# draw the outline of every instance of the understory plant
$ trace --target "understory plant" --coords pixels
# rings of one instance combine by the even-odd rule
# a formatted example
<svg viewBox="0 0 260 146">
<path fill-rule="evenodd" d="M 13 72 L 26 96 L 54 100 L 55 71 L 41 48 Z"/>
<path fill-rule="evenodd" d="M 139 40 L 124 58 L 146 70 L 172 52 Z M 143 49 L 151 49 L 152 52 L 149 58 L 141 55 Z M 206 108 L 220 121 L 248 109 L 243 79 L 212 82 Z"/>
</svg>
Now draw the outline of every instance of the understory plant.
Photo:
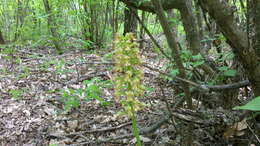
<svg viewBox="0 0 260 146">
<path fill-rule="evenodd" d="M 115 100 L 120 103 L 124 109 L 124 113 L 130 117 L 132 121 L 132 127 L 137 141 L 137 145 L 140 146 L 142 145 L 140 138 L 139 132 L 137 127 L 136 112 L 141 109 L 143 105 L 137 98 L 143 96 L 144 90 L 144 86 L 142 85 L 142 81 L 144 74 L 141 68 L 141 59 L 139 53 L 139 49 L 137 44 L 135 40 L 134 34 L 128 33 L 124 36 L 117 36 L 115 40 L 114 55 L 113 57 L 115 62 L 114 72 L 115 94 Z"/>
<path fill-rule="evenodd" d="M 62 101 L 63 101 L 65 106 L 65 110 L 68 111 L 72 108 L 77 108 L 79 107 L 81 103 L 81 99 L 83 99 L 86 101 L 96 100 L 99 101 L 102 106 L 106 106 L 110 104 L 111 103 L 107 101 L 101 97 L 102 93 L 102 89 L 107 87 L 108 85 L 109 87 L 110 82 L 101 80 L 100 78 L 96 77 L 95 78 L 91 78 L 93 79 L 83 81 L 83 87 L 78 89 L 74 89 L 70 88 L 62 90 Z"/>
</svg>

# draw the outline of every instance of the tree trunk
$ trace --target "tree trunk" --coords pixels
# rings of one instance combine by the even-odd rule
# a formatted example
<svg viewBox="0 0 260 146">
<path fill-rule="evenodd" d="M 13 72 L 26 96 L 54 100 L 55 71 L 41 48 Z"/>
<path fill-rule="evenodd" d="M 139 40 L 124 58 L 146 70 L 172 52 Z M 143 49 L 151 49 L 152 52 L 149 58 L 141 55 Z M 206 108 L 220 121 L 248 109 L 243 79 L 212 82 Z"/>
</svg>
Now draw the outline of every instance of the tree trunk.
<svg viewBox="0 0 260 146">
<path fill-rule="evenodd" d="M 253 15 L 251 15 L 253 19 L 252 24 L 253 22 L 253 31 L 255 35 L 253 37 L 252 46 L 256 51 L 258 57 L 260 57 L 260 1 L 258 0 L 251 0 L 251 4 L 253 13 L 250 13 Z"/>
<path fill-rule="evenodd" d="M 200 0 L 200 4 L 204 10 L 205 10 L 209 13 L 211 17 L 213 17 L 220 28 L 222 32 L 227 39 L 227 42 L 233 49 L 234 54 L 236 55 L 243 66 L 250 82 L 252 86 L 255 96 L 260 96 L 260 63 L 259 65 L 260 60 L 258 55 L 257 52 L 257 48 L 253 48 L 249 46 L 247 34 L 241 30 L 237 24 L 232 11 L 230 7 L 228 6 L 227 2 L 219 0 Z"/>
<path fill-rule="evenodd" d="M 174 37 L 172 29 L 170 26 L 168 21 L 163 10 L 160 0 L 152 0 L 152 2 L 156 11 L 155 11 L 157 15 L 163 30 L 167 40 L 167 42 L 172 52 L 172 55 L 177 66 L 180 74 L 180 77 L 185 79 L 186 77 L 185 69 L 183 65 L 179 51 L 180 48 L 178 48 L 177 43 L 177 42 Z M 185 96 L 186 101 L 189 109 L 192 109 L 192 99 L 190 95 L 189 86 L 189 84 L 187 83 L 182 82 L 181 84 L 183 88 Z M 192 144 L 192 125 L 189 125 L 188 128 L 188 134 L 187 139 L 184 140 L 187 146 Z"/>
<path fill-rule="evenodd" d="M 145 33 L 144 27 L 140 27 L 140 33 L 139 37 L 141 41 L 140 42 L 139 46 L 140 50 L 143 50 L 144 48 L 144 43 L 145 35 L 144 37 Z M 145 17 L 146 19 L 145 15 L 146 17 L 145 12 L 144 10 L 142 13 L 141 19 L 144 23 L 145 21 Z"/>
<path fill-rule="evenodd" d="M 48 0 L 43 0 L 44 5 L 46 13 L 48 14 L 47 20 L 48 22 L 48 27 L 52 35 L 53 39 L 53 43 L 56 49 L 59 54 L 62 54 L 62 52 L 59 36 L 57 30 L 57 26 L 55 22 L 54 21 L 54 16 L 52 15 L 52 11 L 50 7 L 49 2 Z"/>
<path fill-rule="evenodd" d="M 129 6 L 130 7 L 125 8 L 124 15 L 125 13 L 124 29 L 124 33 L 122 34 L 126 35 L 125 34 L 130 32 L 135 34 L 136 37 L 137 29 L 137 20 L 135 15 L 137 15 L 137 9 L 134 8 Z"/>
<path fill-rule="evenodd" d="M 215 20 L 224 36 L 226 37 L 228 43 L 233 49 L 234 54 L 238 57 L 239 62 L 241 63 L 250 82 L 252 86 L 255 96 L 260 96 L 260 70 L 259 47 L 258 49 L 250 47 L 248 43 L 248 38 L 246 32 L 243 32 L 241 28 L 238 25 L 236 21 L 231 8 L 226 1 L 220 0 L 199 0 L 200 5 L 204 11 L 207 11 L 211 17 Z M 150 1 L 144 1 L 141 3 L 136 0 L 119 0 L 128 5 L 139 9 L 151 12 L 155 12 L 156 9 L 153 6 Z M 162 6 L 164 10 L 168 10 L 174 8 L 180 9 L 183 4 L 183 0 L 162 0 Z M 254 0 L 258 9 L 259 7 L 259 0 Z M 259 12 L 257 15 L 259 19 Z M 258 24 L 258 29 L 260 26 Z M 260 23 L 259 21 L 256 23 Z"/>
<path fill-rule="evenodd" d="M 179 49 L 177 45 L 177 42 L 173 36 L 173 34 L 172 29 L 171 29 L 166 17 L 162 8 L 159 1 L 157 0 L 152 0 L 153 3 L 156 9 L 156 12 L 163 30 L 167 40 L 168 44 L 172 51 L 172 55 L 174 59 L 175 60 L 180 73 L 180 77 L 184 78 L 184 79 L 186 78 L 185 69 L 182 63 L 181 57 L 180 56 Z M 182 82 L 182 84 L 185 94 L 186 98 L 186 102 L 187 102 L 189 108 L 192 108 L 192 101 L 190 95 L 189 89 L 189 85 L 186 83 Z"/>
<path fill-rule="evenodd" d="M 5 42 L 1 29 L 0 32 L 0 44 L 5 44 Z"/>
<path fill-rule="evenodd" d="M 192 51 L 193 55 L 196 55 L 200 53 L 203 57 L 205 55 L 203 54 L 202 53 L 202 47 L 200 38 L 201 38 L 197 22 L 196 17 L 194 14 L 195 13 L 192 6 L 192 1 L 190 0 L 186 0 L 182 2 L 184 3 L 182 4 L 181 4 L 179 8 L 181 15 L 182 20 L 186 34 L 186 38 L 189 45 L 188 48 Z M 207 73 L 213 76 L 214 72 L 210 66 L 206 64 L 202 64 L 200 67 Z"/>
</svg>

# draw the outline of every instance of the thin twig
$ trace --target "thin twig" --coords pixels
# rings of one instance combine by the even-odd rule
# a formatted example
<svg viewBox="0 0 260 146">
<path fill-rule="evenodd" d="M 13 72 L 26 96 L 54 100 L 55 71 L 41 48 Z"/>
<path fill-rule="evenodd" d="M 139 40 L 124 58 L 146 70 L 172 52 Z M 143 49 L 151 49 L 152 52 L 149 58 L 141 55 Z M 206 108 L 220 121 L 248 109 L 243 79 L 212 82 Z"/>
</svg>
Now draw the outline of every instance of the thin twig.
<svg viewBox="0 0 260 146">
<path fill-rule="evenodd" d="M 249 129 L 255 137 L 259 144 L 260 144 L 260 139 L 259 138 L 249 125 L 246 121 L 246 124 Z"/>
<path fill-rule="evenodd" d="M 81 132 L 72 133 L 65 135 L 68 136 L 78 135 L 82 134 L 91 133 L 104 132 L 116 130 L 122 128 L 126 126 L 131 125 L 132 122 L 129 122 L 125 123 L 121 125 L 114 127 L 105 128 L 101 129 L 90 130 L 86 131 L 88 130 Z"/>
<path fill-rule="evenodd" d="M 173 59 L 165 53 L 163 49 L 155 39 L 148 29 L 140 18 L 137 14 L 133 13 L 137 19 L 138 21 L 141 25 L 145 31 L 152 41 L 156 46 L 158 49 L 159 47 L 159 50 L 168 60 L 173 61 Z"/>
</svg>

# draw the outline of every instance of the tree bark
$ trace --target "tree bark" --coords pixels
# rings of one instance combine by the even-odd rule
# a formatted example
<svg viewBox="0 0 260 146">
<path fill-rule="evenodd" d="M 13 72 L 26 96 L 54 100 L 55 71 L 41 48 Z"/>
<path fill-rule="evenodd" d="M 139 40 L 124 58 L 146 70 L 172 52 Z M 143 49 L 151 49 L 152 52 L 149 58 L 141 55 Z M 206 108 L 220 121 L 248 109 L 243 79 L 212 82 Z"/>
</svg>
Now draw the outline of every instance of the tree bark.
<svg viewBox="0 0 260 146">
<path fill-rule="evenodd" d="M 194 15 L 195 13 L 192 6 L 192 1 L 190 0 L 185 0 L 179 7 L 179 9 L 183 23 L 186 34 L 186 38 L 189 45 L 188 48 L 192 51 L 193 55 L 196 55 L 200 53 L 203 57 L 202 51 L 201 38 L 198 26 L 197 20 L 195 15 Z M 211 75 L 215 74 L 211 67 L 206 64 L 202 64 L 200 67 L 207 73 Z"/>
<path fill-rule="evenodd" d="M 5 44 L 5 42 L 1 29 L 0 32 L 0 44 Z"/>
<path fill-rule="evenodd" d="M 169 22 L 166 17 L 162 6 L 160 0 L 152 0 L 153 6 L 154 4 L 155 11 L 157 15 L 163 30 L 167 40 L 167 42 L 172 52 L 172 55 L 177 66 L 180 74 L 180 77 L 185 79 L 186 77 L 185 69 L 182 62 L 180 55 L 179 50 L 176 39 L 175 40 L 174 35 L 172 29 L 169 24 Z M 192 99 L 190 95 L 189 86 L 189 84 L 182 82 L 181 84 L 183 88 L 185 96 L 186 101 L 189 109 L 192 109 Z M 192 125 L 189 125 L 188 128 L 188 135 L 186 141 L 185 139 L 185 144 L 188 145 L 192 145 Z"/>
<path fill-rule="evenodd" d="M 185 69 L 182 63 L 181 57 L 180 56 L 179 49 L 177 45 L 177 41 L 175 39 L 171 28 L 170 27 L 169 22 L 168 22 L 161 5 L 159 0 L 152 0 L 153 3 L 156 10 L 156 13 L 157 15 L 163 30 L 166 37 L 167 41 L 168 44 L 171 49 L 172 53 L 172 55 L 175 61 L 180 73 L 180 77 L 185 79 L 186 78 Z M 189 108 L 192 108 L 192 101 L 190 95 L 189 88 L 189 84 L 182 82 L 182 84 L 184 91 L 187 103 Z"/>
<path fill-rule="evenodd" d="M 218 0 L 199 0 L 201 6 L 204 10 L 208 12 L 210 16 L 214 19 L 220 28 L 221 31 L 226 38 L 228 43 L 233 49 L 234 54 L 236 55 L 244 68 L 249 80 L 251 83 L 255 96 L 260 96 L 260 60 L 258 55 L 259 49 L 253 48 L 249 46 L 248 42 L 248 38 L 246 32 L 243 32 L 241 28 L 237 24 L 231 8 L 226 1 Z M 132 6 L 139 9 L 151 12 L 156 12 L 151 2 L 149 1 L 138 2 L 138 0 L 120 0 L 128 5 Z M 183 0 L 162 0 L 162 6 L 164 10 L 175 8 L 180 9 Z M 259 1 L 255 0 L 258 7 L 259 5 Z"/>
<path fill-rule="evenodd" d="M 136 35 L 137 31 L 137 19 L 135 15 L 137 15 L 137 9 L 130 6 L 129 6 L 127 7 L 126 7 L 124 12 L 125 16 L 124 25 L 124 33 L 122 34 L 126 35 L 125 34 L 130 32 Z"/>
<path fill-rule="evenodd" d="M 258 0 L 252 0 L 252 8 L 253 14 L 252 12 L 253 24 L 254 29 L 253 27 L 253 29 L 255 33 L 252 44 L 252 47 L 256 50 L 258 58 L 259 56 L 260 58 L 260 1 Z"/>
<path fill-rule="evenodd" d="M 47 0 L 43 0 L 44 5 L 46 13 L 48 14 L 47 20 L 48 22 L 48 27 L 53 37 L 53 43 L 56 49 L 59 54 L 62 54 L 62 51 L 61 46 L 59 41 L 60 41 L 58 33 L 56 29 L 57 29 L 56 22 L 55 24 L 54 19 L 53 17 L 51 8 L 49 4 L 49 1 Z"/>
<path fill-rule="evenodd" d="M 260 63 L 259 65 L 260 60 L 258 55 L 257 54 L 256 48 L 253 48 L 249 46 L 248 42 L 248 38 L 246 32 L 243 32 L 241 28 L 237 25 L 235 18 L 231 9 L 228 5 L 226 1 L 216 0 L 200 0 L 201 7 L 209 13 L 211 17 L 213 17 L 218 25 L 220 27 L 221 31 L 227 39 L 227 42 L 233 49 L 234 54 L 237 56 L 239 61 L 240 61 L 244 68 L 249 80 L 251 83 L 255 96 L 260 96 Z"/>
<path fill-rule="evenodd" d="M 145 28 L 142 26 L 141 25 L 140 30 L 139 39 L 141 40 L 139 46 L 140 50 L 143 50 L 144 48 L 144 43 L 145 35 L 144 37 L 145 33 L 145 29 L 144 31 Z M 143 11 L 141 15 L 141 20 L 144 24 L 146 18 L 145 11 Z"/>
<path fill-rule="evenodd" d="M 153 5 L 151 1 L 143 0 L 119 0 L 124 3 L 128 6 L 131 6 L 135 8 L 149 12 L 155 13 L 155 9 L 156 10 Z M 162 6 L 164 10 L 168 10 L 171 9 L 176 8 L 181 5 L 183 0 L 161 0 Z"/>
</svg>

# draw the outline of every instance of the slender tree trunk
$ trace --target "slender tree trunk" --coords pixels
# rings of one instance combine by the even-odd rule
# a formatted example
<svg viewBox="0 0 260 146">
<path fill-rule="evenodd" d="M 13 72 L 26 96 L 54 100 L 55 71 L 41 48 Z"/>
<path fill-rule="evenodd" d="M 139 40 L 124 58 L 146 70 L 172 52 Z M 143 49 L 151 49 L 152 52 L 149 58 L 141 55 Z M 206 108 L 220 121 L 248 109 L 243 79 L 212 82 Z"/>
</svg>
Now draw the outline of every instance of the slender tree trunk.
<svg viewBox="0 0 260 146">
<path fill-rule="evenodd" d="M 44 6 L 45 6 L 45 10 L 48 15 L 47 19 L 48 23 L 48 27 L 52 35 L 53 39 L 53 43 L 56 49 L 59 54 L 62 54 L 62 52 L 59 36 L 57 30 L 57 26 L 55 22 L 54 21 L 54 16 L 52 15 L 52 11 L 48 0 L 43 0 Z"/>
<path fill-rule="evenodd" d="M 174 37 L 172 29 L 170 26 L 168 21 L 163 10 L 160 0 L 152 0 L 155 10 L 161 25 L 167 40 L 168 44 L 172 51 L 172 55 L 175 61 L 180 73 L 180 77 L 185 79 L 186 77 L 185 69 L 182 62 L 179 51 L 180 48 L 178 48 L 176 39 Z M 183 88 L 187 104 L 189 109 L 192 109 L 192 99 L 190 95 L 189 86 L 189 84 L 182 82 L 181 84 Z M 190 125 L 189 127 L 189 134 L 187 138 L 187 145 L 191 145 L 192 143 L 192 133 Z"/>
<path fill-rule="evenodd" d="M 93 26 L 92 26 L 90 21 L 92 20 L 88 19 L 90 16 L 91 15 L 89 10 L 87 10 L 91 8 L 88 8 L 88 5 L 87 0 L 84 0 L 83 4 L 84 12 L 85 17 L 81 17 L 82 21 L 82 25 L 83 29 L 82 27 L 83 32 L 84 40 L 94 42 L 93 33 Z"/>
<path fill-rule="evenodd" d="M 18 38 L 20 34 L 20 30 L 21 28 L 20 27 L 22 22 L 21 21 L 22 16 L 21 16 L 23 11 L 22 8 L 22 2 L 19 0 L 17 2 L 17 12 L 16 23 L 16 27 L 14 39 L 15 42 Z"/>
<path fill-rule="evenodd" d="M 115 10 L 116 14 L 115 12 L 115 18 L 114 16 L 115 19 L 114 20 L 115 32 L 118 32 L 119 27 L 118 22 L 119 24 L 119 17 L 118 13 L 119 9 L 119 0 L 118 0 L 116 4 Z"/>
<path fill-rule="evenodd" d="M 0 44 L 5 44 L 5 42 L 1 29 L 0 32 Z"/>
<path fill-rule="evenodd" d="M 96 44 L 98 43 L 99 33 L 98 21 L 97 10 L 97 6 L 96 2 L 91 1 L 90 6 L 90 15 L 91 13 L 90 17 L 91 19 L 90 23 L 91 22 L 90 26 L 92 26 L 93 34 L 92 32 L 93 38 L 92 42 Z"/>
<path fill-rule="evenodd" d="M 125 8 L 124 12 L 125 16 L 124 27 L 124 33 L 122 34 L 126 35 L 125 34 L 130 32 L 135 34 L 136 37 L 137 29 L 137 20 L 135 16 L 136 14 L 137 16 L 137 9 L 136 9 L 132 7 L 128 7 L 126 8 Z"/>
<path fill-rule="evenodd" d="M 170 22 L 170 27 L 171 27 L 174 34 L 175 34 L 176 40 L 177 42 L 178 40 L 178 34 L 176 26 L 178 25 L 175 25 L 171 20 Z M 168 19 L 170 20 L 175 19 L 177 19 L 176 15 L 174 11 L 174 9 L 169 10 L 167 11 L 168 15 Z"/>
<path fill-rule="evenodd" d="M 178 48 L 176 39 L 175 39 L 171 28 L 162 8 L 161 3 L 159 0 L 152 0 L 153 3 L 156 10 L 156 13 L 159 19 L 160 23 L 162 27 L 167 40 L 168 44 L 172 51 L 172 55 L 176 63 L 180 73 L 180 77 L 184 78 L 185 80 L 186 76 L 185 69 L 182 62 L 179 51 L 180 48 Z M 185 93 L 186 101 L 188 105 L 189 108 L 192 109 L 192 101 L 190 95 L 189 88 L 189 84 L 183 82 L 182 85 Z"/>
<path fill-rule="evenodd" d="M 260 1 L 258 0 L 251 0 L 252 12 L 253 10 L 252 16 L 253 20 L 252 24 L 253 22 L 253 27 L 254 27 L 253 29 L 255 33 L 254 33 L 255 35 L 253 37 L 252 47 L 256 50 L 257 56 L 260 57 Z"/>
<path fill-rule="evenodd" d="M 14 37 L 14 41 L 16 41 L 21 35 L 21 31 L 23 27 L 25 20 L 27 9 L 29 5 L 29 0 L 25 1 L 24 2 L 25 7 L 24 5 L 23 7 L 23 4 L 21 0 L 18 0 L 17 11 L 16 27 L 15 35 Z"/>
<path fill-rule="evenodd" d="M 192 51 L 193 55 L 197 55 L 197 54 L 201 53 L 202 56 L 205 56 L 202 53 L 201 37 L 197 21 L 196 16 L 193 14 L 195 13 L 193 9 L 192 2 L 191 0 L 186 0 L 182 2 L 184 3 L 182 4 L 181 4 L 179 8 L 184 27 L 186 34 L 186 38 L 188 42 L 189 46 L 187 47 Z M 201 67 L 205 72 L 213 76 L 214 72 L 210 66 L 206 64 L 201 65 Z"/>
<path fill-rule="evenodd" d="M 140 40 L 140 45 L 139 46 L 140 50 L 143 50 L 144 48 L 144 42 L 145 36 L 144 38 L 145 33 L 143 32 L 145 32 L 144 27 L 140 27 L 140 36 L 139 37 L 141 41 Z M 142 22 L 145 22 L 145 16 L 146 16 L 144 11 L 142 11 L 142 15 L 141 18 Z"/>
<path fill-rule="evenodd" d="M 104 25 L 99 27 L 102 27 L 102 30 L 100 34 L 99 41 L 97 45 L 100 46 L 101 46 L 101 45 L 104 40 L 105 32 L 107 28 L 108 24 L 109 12 L 109 2 L 107 2 L 106 6 L 105 15 L 104 13 L 105 17 L 104 15 L 104 21 L 102 25 Z"/>
<path fill-rule="evenodd" d="M 204 35 L 204 31 L 205 31 L 203 23 L 203 17 L 201 9 L 197 2 L 197 0 L 195 2 L 196 17 L 198 26 L 199 35 L 199 39 L 202 40 Z"/>
</svg>

